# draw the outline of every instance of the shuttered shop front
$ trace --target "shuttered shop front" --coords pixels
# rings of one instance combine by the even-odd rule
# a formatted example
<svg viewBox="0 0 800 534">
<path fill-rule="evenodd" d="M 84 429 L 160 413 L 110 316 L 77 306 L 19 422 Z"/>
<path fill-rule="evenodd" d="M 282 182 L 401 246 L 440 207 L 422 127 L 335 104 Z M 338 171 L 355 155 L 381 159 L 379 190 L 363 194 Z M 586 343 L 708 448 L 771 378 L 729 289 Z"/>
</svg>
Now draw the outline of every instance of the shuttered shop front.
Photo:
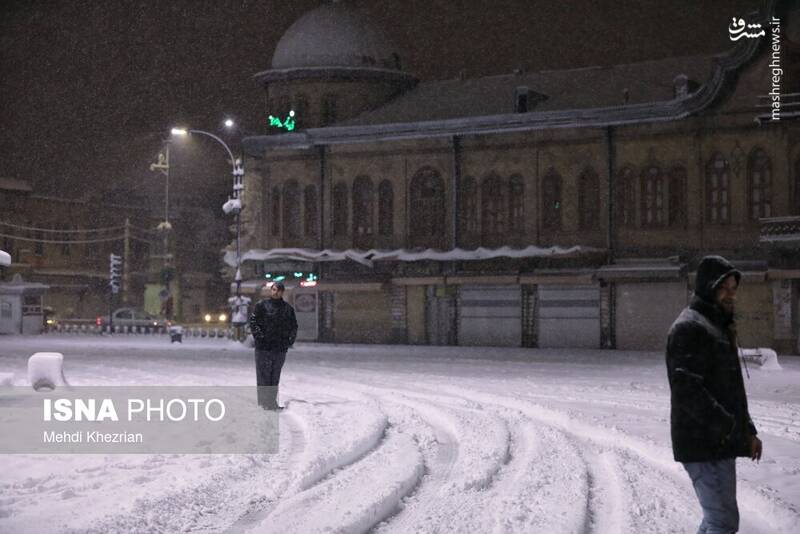
<svg viewBox="0 0 800 534">
<path fill-rule="evenodd" d="M 595 285 L 539 285 L 537 289 L 537 316 L 538 346 L 545 348 L 600 348 L 600 327 L 599 288 Z"/>
<path fill-rule="evenodd" d="M 391 319 L 391 305 L 388 292 L 378 291 L 337 291 L 334 297 L 335 309 L 333 320 L 335 337 L 335 342 L 366 343 L 389 343 L 391 339 L 392 324 Z"/>
<path fill-rule="evenodd" d="M 687 303 L 688 291 L 686 281 L 679 282 L 645 282 L 617 283 L 615 291 L 616 297 L 615 314 L 616 348 L 626 350 L 660 350 L 664 349 L 669 328 Z"/>
<path fill-rule="evenodd" d="M 502 285 L 492 286 L 482 285 L 478 287 L 460 287 L 458 312 L 459 316 L 458 339 L 458 345 L 512 346 L 517 347 L 521 345 L 521 291 L 519 285 Z"/>
</svg>

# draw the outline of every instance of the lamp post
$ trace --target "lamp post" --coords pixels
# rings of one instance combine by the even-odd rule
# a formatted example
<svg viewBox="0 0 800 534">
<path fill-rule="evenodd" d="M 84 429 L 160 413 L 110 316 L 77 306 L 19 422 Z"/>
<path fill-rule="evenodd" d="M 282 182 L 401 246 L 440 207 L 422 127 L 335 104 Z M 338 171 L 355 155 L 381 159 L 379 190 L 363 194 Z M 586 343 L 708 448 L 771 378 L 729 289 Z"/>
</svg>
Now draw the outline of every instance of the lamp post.
<svg viewBox="0 0 800 534">
<path fill-rule="evenodd" d="M 236 296 L 229 300 L 232 308 L 232 323 L 237 330 L 237 338 L 241 338 L 239 329 L 247 322 L 247 305 L 250 299 L 241 297 L 241 248 L 240 244 L 241 232 L 241 216 L 242 202 L 241 195 L 243 188 L 243 180 L 244 172 L 242 160 L 234 157 L 233 153 L 227 144 L 218 136 L 206 131 L 194 129 L 172 128 L 171 132 L 172 136 L 185 136 L 191 134 L 200 134 L 211 138 L 221 144 L 228 154 L 232 165 L 233 187 L 233 198 L 229 197 L 222 207 L 223 211 L 227 214 L 234 213 L 236 222 L 236 272 L 235 276 Z M 233 121 L 229 119 L 224 124 L 229 128 L 233 126 Z"/>
<path fill-rule="evenodd" d="M 172 319 L 171 306 L 170 284 L 172 276 L 169 271 L 172 267 L 169 249 L 169 234 L 172 228 L 169 218 L 169 190 L 170 168 L 170 139 L 163 140 L 164 149 L 159 153 L 157 162 L 150 165 L 150 172 L 161 172 L 165 177 L 165 215 L 164 220 L 157 225 L 157 229 L 163 233 L 163 262 L 161 280 L 165 287 L 162 291 L 162 308 L 168 320 Z"/>
</svg>

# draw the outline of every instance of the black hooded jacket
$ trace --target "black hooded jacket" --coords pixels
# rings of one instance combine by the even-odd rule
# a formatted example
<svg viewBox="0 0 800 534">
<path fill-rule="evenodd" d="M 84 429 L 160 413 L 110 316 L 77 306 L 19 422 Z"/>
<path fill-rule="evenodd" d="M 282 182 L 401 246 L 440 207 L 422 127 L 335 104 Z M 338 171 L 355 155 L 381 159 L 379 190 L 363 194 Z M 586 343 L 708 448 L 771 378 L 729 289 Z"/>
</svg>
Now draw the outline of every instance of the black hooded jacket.
<svg viewBox="0 0 800 534">
<path fill-rule="evenodd" d="M 739 283 L 741 275 L 728 261 L 719 256 L 706 256 L 698 267 L 695 293 L 688 307 L 683 310 L 670 329 L 667 343 L 666 360 L 671 396 L 671 432 L 673 452 L 676 461 L 687 462 L 709 461 L 750 455 L 750 438 L 757 433 L 749 414 L 739 358 L 733 317 L 715 303 L 715 291 L 727 277 L 733 275 Z"/>
<path fill-rule="evenodd" d="M 254 338 L 256 350 L 286 352 L 290 346 L 294 344 L 298 328 L 294 308 L 282 299 L 267 298 L 257 303 L 249 319 L 250 328 Z"/>
</svg>

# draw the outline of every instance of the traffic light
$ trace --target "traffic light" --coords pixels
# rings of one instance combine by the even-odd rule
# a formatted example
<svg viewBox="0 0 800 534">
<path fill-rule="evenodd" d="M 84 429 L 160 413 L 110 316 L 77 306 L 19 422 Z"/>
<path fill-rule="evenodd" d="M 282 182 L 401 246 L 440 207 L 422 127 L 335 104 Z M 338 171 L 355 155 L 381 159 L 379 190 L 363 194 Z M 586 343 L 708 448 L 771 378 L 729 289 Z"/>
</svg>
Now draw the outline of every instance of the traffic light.
<svg viewBox="0 0 800 534">
<path fill-rule="evenodd" d="M 122 257 L 111 253 L 109 257 L 110 262 L 109 273 L 110 279 L 109 283 L 112 293 L 114 294 L 118 293 L 120 289 L 121 269 Z"/>
</svg>

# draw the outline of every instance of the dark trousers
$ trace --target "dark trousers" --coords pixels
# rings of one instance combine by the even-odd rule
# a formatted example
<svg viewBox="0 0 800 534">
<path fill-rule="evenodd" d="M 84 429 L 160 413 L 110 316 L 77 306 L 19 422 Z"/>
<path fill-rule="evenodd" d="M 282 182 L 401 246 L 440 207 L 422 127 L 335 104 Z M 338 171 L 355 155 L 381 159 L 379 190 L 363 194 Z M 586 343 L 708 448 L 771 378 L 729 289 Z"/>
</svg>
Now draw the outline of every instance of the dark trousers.
<svg viewBox="0 0 800 534">
<path fill-rule="evenodd" d="M 258 404 L 263 407 L 269 409 L 273 409 L 278 407 L 277 401 L 278 387 L 282 368 L 285 362 L 286 355 L 286 351 L 269 351 L 255 350 L 256 375 L 258 390 Z"/>
</svg>

